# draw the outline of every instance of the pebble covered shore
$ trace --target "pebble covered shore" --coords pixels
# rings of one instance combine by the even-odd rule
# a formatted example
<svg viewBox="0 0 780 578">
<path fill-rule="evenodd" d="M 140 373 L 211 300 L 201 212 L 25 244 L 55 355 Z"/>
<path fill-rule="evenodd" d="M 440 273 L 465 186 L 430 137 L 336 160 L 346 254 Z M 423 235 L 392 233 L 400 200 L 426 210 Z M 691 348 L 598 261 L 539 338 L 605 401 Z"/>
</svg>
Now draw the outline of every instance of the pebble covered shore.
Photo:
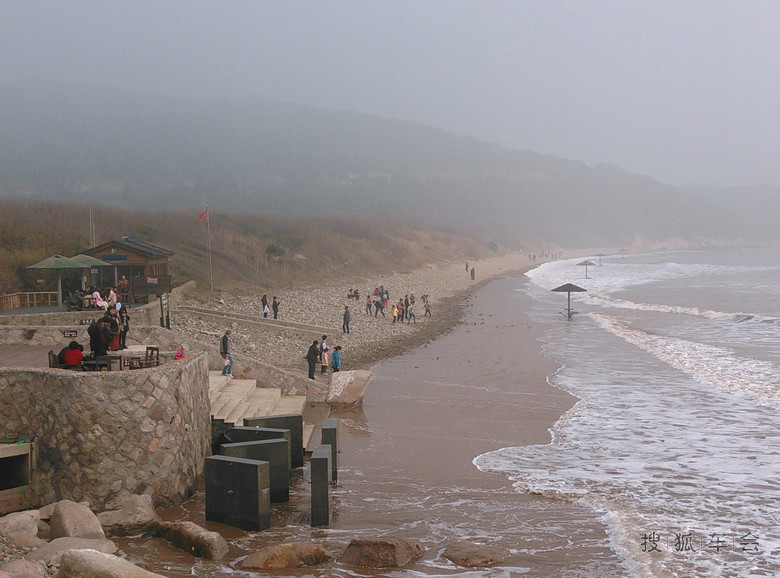
<svg viewBox="0 0 780 578">
<path fill-rule="evenodd" d="M 328 344 L 331 350 L 338 344 L 342 347 L 343 370 L 366 369 L 379 360 L 399 355 L 408 349 L 430 341 L 450 330 L 461 318 L 464 300 L 468 293 L 496 276 L 529 268 L 527 255 L 511 254 L 468 263 L 475 268 L 475 281 L 465 269 L 465 263 L 431 264 L 408 273 L 395 273 L 388 276 L 350 279 L 321 286 L 289 288 L 262 292 L 250 295 L 232 292 L 217 292 L 208 299 L 201 294 L 193 296 L 188 304 L 225 313 L 235 313 L 262 318 L 261 296 L 266 292 L 269 304 L 275 294 L 280 301 L 279 320 L 333 328 L 328 333 Z M 281 369 L 305 373 L 307 367 L 304 357 L 311 341 L 290 340 L 285 336 L 248 328 L 246 324 L 234 324 L 230 327 L 179 312 L 172 321 L 171 328 L 189 335 L 201 341 L 216 343 L 228 327 L 232 332 L 233 352 L 244 354 Z M 385 311 L 385 317 L 366 314 L 366 295 L 381 285 L 388 290 L 391 304 L 408 294 L 416 297 L 416 323 L 394 323 L 389 309 Z M 350 334 L 344 333 L 341 328 L 345 306 L 349 306 L 351 313 Z M 421 297 L 428 293 L 432 316 L 425 316 Z M 347 299 L 349 288 L 360 290 L 360 299 Z M 267 318 L 273 320 L 272 311 Z"/>
</svg>

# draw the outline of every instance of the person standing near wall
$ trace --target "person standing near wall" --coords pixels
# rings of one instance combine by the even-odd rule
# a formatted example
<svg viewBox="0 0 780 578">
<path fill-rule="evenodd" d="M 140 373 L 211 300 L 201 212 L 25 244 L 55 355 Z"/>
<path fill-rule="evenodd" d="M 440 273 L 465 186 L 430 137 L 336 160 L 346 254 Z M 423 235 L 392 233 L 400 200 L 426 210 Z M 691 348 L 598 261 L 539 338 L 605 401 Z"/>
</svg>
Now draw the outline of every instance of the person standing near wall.
<svg viewBox="0 0 780 578">
<path fill-rule="evenodd" d="M 224 364 L 222 374 L 223 375 L 232 377 L 232 368 L 234 363 L 234 359 L 231 353 L 231 330 L 226 330 L 220 342 L 220 354 L 224 360 Z"/>
</svg>

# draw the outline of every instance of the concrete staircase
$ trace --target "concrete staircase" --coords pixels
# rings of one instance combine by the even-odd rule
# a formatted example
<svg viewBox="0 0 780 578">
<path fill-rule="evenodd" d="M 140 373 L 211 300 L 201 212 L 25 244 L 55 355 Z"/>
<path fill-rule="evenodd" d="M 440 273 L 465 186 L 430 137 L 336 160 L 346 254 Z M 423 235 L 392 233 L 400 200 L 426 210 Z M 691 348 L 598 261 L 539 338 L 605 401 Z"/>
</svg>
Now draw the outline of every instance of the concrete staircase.
<svg viewBox="0 0 780 578">
<path fill-rule="evenodd" d="M 289 414 L 303 414 L 303 447 L 308 447 L 315 428 L 315 424 L 307 423 L 306 396 L 282 396 L 279 389 L 258 387 L 255 380 L 235 379 L 222 375 L 220 371 L 209 371 L 209 392 L 212 421 L 220 422 L 226 426 L 243 425 L 244 418 Z"/>
</svg>

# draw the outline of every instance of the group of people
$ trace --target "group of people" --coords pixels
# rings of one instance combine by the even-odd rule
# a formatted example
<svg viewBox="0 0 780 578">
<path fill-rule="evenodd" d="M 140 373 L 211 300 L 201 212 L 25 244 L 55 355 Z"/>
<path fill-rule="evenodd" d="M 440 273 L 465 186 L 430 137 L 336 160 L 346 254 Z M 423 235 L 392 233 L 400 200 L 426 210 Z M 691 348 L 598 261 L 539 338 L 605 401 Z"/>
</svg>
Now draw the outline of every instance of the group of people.
<svg viewBox="0 0 780 578">
<path fill-rule="evenodd" d="M 382 286 L 380 286 L 374 289 L 373 296 L 368 294 L 365 305 L 365 315 L 372 315 L 376 317 L 381 313 L 383 317 L 386 317 L 385 310 L 389 308 L 393 319 L 393 323 L 399 322 L 416 323 L 416 311 L 415 309 L 416 299 L 413 293 L 407 295 L 390 305 L 389 291 Z M 421 297 L 424 308 L 424 316 L 431 316 L 431 310 L 427 293 Z"/>
<path fill-rule="evenodd" d="M 333 351 L 332 355 L 328 354 L 330 350 L 327 344 L 327 335 L 323 335 L 321 342 L 317 340 L 313 340 L 312 344 L 309 348 L 305 357 L 308 363 L 308 379 L 314 379 L 317 363 L 321 363 L 321 374 L 327 374 L 329 366 L 329 358 L 334 373 L 340 371 L 342 366 L 341 351 L 341 346 L 336 346 Z"/>
<path fill-rule="evenodd" d="M 126 308 L 122 307 L 121 303 L 117 303 L 114 308 L 106 312 L 101 318 L 92 321 L 87 329 L 87 333 L 89 337 L 89 346 L 91 353 L 88 357 L 84 355 L 84 347 L 76 341 L 72 341 L 59 352 L 57 357 L 60 365 L 73 369 L 81 369 L 84 359 L 94 359 L 98 357 L 107 355 L 109 350 L 115 351 L 127 348 L 126 341 L 130 326 L 130 316 Z"/>
<path fill-rule="evenodd" d="M 121 303 L 116 303 L 114 308 L 108 311 L 99 319 L 92 322 L 87 330 L 90 340 L 90 348 L 95 356 L 102 356 L 107 354 L 108 350 L 116 351 L 126 349 L 126 340 L 130 325 L 130 316 L 126 307 L 122 307 Z"/>
<path fill-rule="evenodd" d="M 267 318 L 269 313 L 272 311 L 273 313 L 273 319 L 278 319 L 279 308 L 280 306 L 280 302 L 276 296 L 273 296 L 270 306 L 268 301 L 267 294 L 264 294 L 261 299 L 263 317 Z"/>
<path fill-rule="evenodd" d="M 340 371 L 342 366 L 341 350 L 341 346 L 336 346 L 331 354 L 330 349 L 327 343 L 327 335 L 323 335 L 321 341 L 317 340 L 313 340 L 312 344 L 309 348 L 305 357 L 308 364 L 308 376 L 310 380 L 315 378 L 316 369 L 318 362 L 321 366 L 321 374 L 327 374 L 329 367 L 335 372 Z M 223 366 L 222 375 L 232 377 L 232 370 L 235 362 L 232 353 L 232 340 L 231 342 L 232 331 L 227 329 L 220 340 L 220 355 L 223 360 Z"/>
</svg>

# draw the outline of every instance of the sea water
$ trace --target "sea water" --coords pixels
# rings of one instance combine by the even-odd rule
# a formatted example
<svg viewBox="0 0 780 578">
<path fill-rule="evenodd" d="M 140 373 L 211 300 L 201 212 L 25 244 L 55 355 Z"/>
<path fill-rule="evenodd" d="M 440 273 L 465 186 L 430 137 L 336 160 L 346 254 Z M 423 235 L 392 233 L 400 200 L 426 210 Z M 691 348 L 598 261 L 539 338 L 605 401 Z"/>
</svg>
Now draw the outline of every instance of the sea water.
<svg viewBox="0 0 780 578">
<path fill-rule="evenodd" d="M 473 462 L 480 470 L 507 474 L 518 490 L 583 504 L 599 514 L 608 529 L 609 541 L 629 576 L 780 576 L 780 247 L 762 248 L 604 256 L 586 269 L 581 258 L 547 263 L 527 273 L 531 281 L 517 288 L 536 302 L 532 317 L 549 326 L 542 343 L 545 353 L 562 366 L 548 380 L 581 400 L 554 425 L 552 444 L 503 448 L 477 456 Z M 560 313 L 566 308 L 567 295 L 550 290 L 571 282 L 587 291 L 571 294 L 572 308 L 577 311 L 570 320 Z"/>
</svg>

